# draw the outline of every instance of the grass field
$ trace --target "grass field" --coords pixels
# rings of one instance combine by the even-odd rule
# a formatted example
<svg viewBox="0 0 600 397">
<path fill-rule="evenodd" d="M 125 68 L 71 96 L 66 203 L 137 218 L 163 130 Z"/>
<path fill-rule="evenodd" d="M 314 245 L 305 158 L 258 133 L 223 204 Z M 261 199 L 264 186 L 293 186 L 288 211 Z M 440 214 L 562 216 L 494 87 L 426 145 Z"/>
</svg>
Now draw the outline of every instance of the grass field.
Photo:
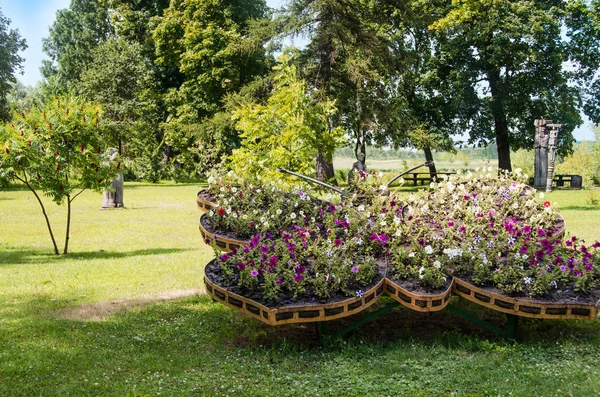
<svg viewBox="0 0 600 397">
<path fill-rule="evenodd" d="M 435 396 L 457 395 L 462 396 L 600 396 L 600 326 L 598 322 L 521 320 L 521 340 L 513 345 L 449 312 L 421 314 L 398 308 L 352 333 L 348 338 L 323 348 L 316 344 L 314 327 L 307 325 L 268 327 L 211 301 L 202 291 L 203 267 L 214 253 L 201 242 L 197 226 L 199 214 L 194 201 L 199 185 L 151 185 L 126 183 L 123 210 L 100 210 L 101 195 L 85 192 L 75 203 L 69 256 L 54 256 L 45 226 L 33 196 L 25 190 L 0 190 L 0 396 L 145 396 L 150 395 L 271 396 L 381 396 L 390 395 Z M 557 191 L 545 197 L 561 207 L 570 232 L 588 240 L 600 238 L 600 207 L 587 205 L 585 191 Z M 496 324 L 503 324 L 503 316 L 456 299 L 456 304 Z M 48 206 L 60 242 L 63 236 L 62 207 Z M 352 320 L 332 322 L 334 330 Z"/>
</svg>

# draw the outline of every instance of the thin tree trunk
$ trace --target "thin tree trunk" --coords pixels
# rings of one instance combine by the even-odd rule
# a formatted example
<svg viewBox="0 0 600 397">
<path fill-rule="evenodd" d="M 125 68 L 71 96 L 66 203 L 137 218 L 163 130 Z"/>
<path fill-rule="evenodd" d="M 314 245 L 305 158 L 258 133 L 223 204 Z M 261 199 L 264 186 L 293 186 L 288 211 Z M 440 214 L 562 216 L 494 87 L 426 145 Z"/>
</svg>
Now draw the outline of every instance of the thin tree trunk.
<svg viewBox="0 0 600 397">
<path fill-rule="evenodd" d="M 67 220 L 66 227 L 65 244 L 63 254 L 67 254 L 68 252 L 68 247 L 70 235 L 71 212 L 71 201 L 72 201 L 70 197 L 67 197 Z"/>
<path fill-rule="evenodd" d="M 51 226 L 49 219 L 45 210 L 45 208 L 42 201 L 37 193 L 31 186 L 25 176 L 25 179 L 23 179 L 17 178 L 19 179 L 30 189 L 35 196 L 42 210 L 42 212 L 46 221 L 47 226 L 53 245 L 55 255 L 59 255 L 59 251 L 57 245 Z"/>
<path fill-rule="evenodd" d="M 431 149 L 432 148 L 426 147 L 422 150 L 424 150 L 425 156 L 427 162 L 431 162 L 433 165 L 429 167 L 430 178 L 434 181 L 437 179 L 437 169 L 436 169 Z"/>
</svg>

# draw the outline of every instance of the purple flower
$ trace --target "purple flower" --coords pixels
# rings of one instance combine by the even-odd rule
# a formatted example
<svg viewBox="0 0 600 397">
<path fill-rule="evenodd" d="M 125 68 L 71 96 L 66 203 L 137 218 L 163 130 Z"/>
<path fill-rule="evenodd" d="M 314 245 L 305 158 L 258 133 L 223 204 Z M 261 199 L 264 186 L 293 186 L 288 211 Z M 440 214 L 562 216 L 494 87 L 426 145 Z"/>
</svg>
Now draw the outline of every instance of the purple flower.
<svg viewBox="0 0 600 397">
<path fill-rule="evenodd" d="M 524 232 L 522 233 L 529 234 L 531 231 L 531 227 L 529 226 L 525 226 L 526 227 L 523 227 L 522 231 Z"/>
<path fill-rule="evenodd" d="M 454 226 L 454 222 L 452 221 L 448 221 L 447 224 L 449 227 L 453 227 Z"/>
<path fill-rule="evenodd" d="M 561 271 L 563 272 L 567 271 L 567 267 L 565 265 L 561 265 L 560 268 Z"/>
<path fill-rule="evenodd" d="M 540 237 L 545 235 L 545 233 L 543 229 L 539 228 L 537 232 L 537 235 Z"/>
<path fill-rule="evenodd" d="M 334 240 L 334 244 L 336 247 L 341 245 L 342 243 L 341 239 L 337 238 Z"/>
<path fill-rule="evenodd" d="M 239 262 L 237 265 L 237 266 L 239 270 L 240 271 L 241 271 L 245 270 L 246 266 L 243 262 Z"/>
<path fill-rule="evenodd" d="M 277 284 L 280 285 L 281 285 L 283 281 L 281 277 L 277 279 Z"/>
<path fill-rule="evenodd" d="M 351 270 L 353 273 L 358 273 L 359 269 L 359 267 L 357 266 L 353 266 Z"/>
<path fill-rule="evenodd" d="M 294 280 L 297 282 L 301 282 L 303 278 L 301 274 L 297 274 L 294 276 Z"/>
<path fill-rule="evenodd" d="M 329 204 L 329 210 L 333 215 L 335 212 L 335 206 L 333 204 Z"/>
<path fill-rule="evenodd" d="M 270 265 L 274 267 L 275 266 L 277 265 L 278 261 L 278 257 L 274 255 L 269 259 L 269 261 Z"/>
<path fill-rule="evenodd" d="M 464 200 L 469 200 L 469 196 L 468 195 L 464 195 L 463 199 L 464 197 Z"/>
<path fill-rule="evenodd" d="M 222 255 L 221 255 L 219 259 L 223 262 L 227 261 L 230 258 L 228 254 L 224 254 Z"/>
<path fill-rule="evenodd" d="M 524 254 L 526 254 L 528 252 L 528 248 L 524 245 L 521 246 L 519 251 Z"/>
<path fill-rule="evenodd" d="M 266 245 L 264 245 L 260 247 L 260 250 L 263 254 L 268 252 L 269 251 L 269 247 Z"/>
<path fill-rule="evenodd" d="M 252 269 L 250 273 L 252 277 L 257 277 L 259 273 L 256 269 Z"/>
</svg>

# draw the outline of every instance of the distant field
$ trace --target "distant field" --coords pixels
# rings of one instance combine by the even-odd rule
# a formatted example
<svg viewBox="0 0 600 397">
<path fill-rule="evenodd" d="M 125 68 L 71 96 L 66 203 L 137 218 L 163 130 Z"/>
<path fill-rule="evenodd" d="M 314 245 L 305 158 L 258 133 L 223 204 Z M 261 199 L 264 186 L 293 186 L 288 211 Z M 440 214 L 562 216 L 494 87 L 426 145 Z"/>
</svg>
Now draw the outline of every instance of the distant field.
<svg viewBox="0 0 600 397">
<path fill-rule="evenodd" d="M 399 170 L 406 169 L 419 164 L 425 161 L 411 159 L 405 160 L 401 159 L 393 160 L 372 160 L 367 157 L 366 164 L 368 169 L 387 170 Z M 440 170 L 471 169 L 485 167 L 489 166 L 496 167 L 495 161 L 481 160 L 455 161 L 438 160 L 434 160 L 439 171 Z M 356 159 L 347 157 L 334 157 L 334 168 L 337 170 L 347 170 L 351 168 Z"/>
</svg>

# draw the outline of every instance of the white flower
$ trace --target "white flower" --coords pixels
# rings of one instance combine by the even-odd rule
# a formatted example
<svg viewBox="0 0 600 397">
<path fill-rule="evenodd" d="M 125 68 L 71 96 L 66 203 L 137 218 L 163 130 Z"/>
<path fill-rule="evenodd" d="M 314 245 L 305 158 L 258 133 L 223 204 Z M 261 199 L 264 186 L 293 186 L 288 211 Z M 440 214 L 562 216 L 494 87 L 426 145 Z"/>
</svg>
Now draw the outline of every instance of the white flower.
<svg viewBox="0 0 600 397">
<path fill-rule="evenodd" d="M 430 246 L 432 245 L 427 245 L 424 249 L 425 253 L 429 255 L 433 254 L 433 252 L 434 252 L 432 247 Z"/>
<path fill-rule="evenodd" d="M 434 263 L 434 266 L 438 269 L 442 268 L 441 267 L 441 262 L 436 260 Z"/>
<path fill-rule="evenodd" d="M 220 188 L 221 193 L 222 192 L 226 191 L 225 190 L 225 189 L 222 185 Z"/>
<path fill-rule="evenodd" d="M 237 218 L 238 217 L 237 213 L 233 212 L 232 215 L 233 218 Z"/>
<path fill-rule="evenodd" d="M 264 216 L 259 219 L 261 223 L 265 223 L 266 222 L 266 218 Z"/>
<path fill-rule="evenodd" d="M 386 220 L 381 220 L 380 225 L 383 227 L 387 226 L 387 224 Z"/>
<path fill-rule="evenodd" d="M 268 228 L 269 227 L 269 223 L 265 221 L 263 224 L 265 228 Z"/>
<path fill-rule="evenodd" d="M 291 220 L 292 219 L 296 219 L 297 216 L 296 213 L 292 212 L 290 215 Z"/>
<path fill-rule="evenodd" d="M 401 223 L 401 219 L 398 217 L 394 217 L 393 221 L 395 225 L 399 225 Z"/>
<path fill-rule="evenodd" d="M 364 205 L 360 204 L 362 205 L 359 205 L 357 209 L 359 212 L 363 212 L 365 208 Z"/>
<path fill-rule="evenodd" d="M 248 217 L 248 215 L 244 214 L 242 217 L 242 219 L 246 220 Z"/>
<path fill-rule="evenodd" d="M 408 254 L 408 257 L 412 257 L 411 258 L 415 256 L 417 254 L 414 252 L 412 252 Z"/>
<path fill-rule="evenodd" d="M 402 233 L 401 229 L 397 229 L 395 233 L 396 238 L 397 237 L 399 237 L 403 234 Z"/>
<path fill-rule="evenodd" d="M 542 191 L 539 195 L 539 198 L 542 199 L 546 196 L 544 194 Z"/>
<path fill-rule="evenodd" d="M 382 191 L 388 190 L 387 189 L 386 185 L 382 185 L 384 184 L 380 185 L 379 189 Z"/>
<path fill-rule="evenodd" d="M 253 214 L 256 215 L 258 214 L 258 210 L 253 210 Z"/>
<path fill-rule="evenodd" d="M 207 181 L 209 184 L 213 184 L 215 182 L 215 178 L 212 176 L 211 175 L 208 179 L 208 181 Z"/>
<path fill-rule="evenodd" d="M 516 168 L 514 171 L 516 175 L 520 175 L 522 171 L 522 169 L 520 168 Z"/>
<path fill-rule="evenodd" d="M 234 186 L 235 187 L 231 187 L 233 188 L 231 189 L 233 193 L 236 193 L 237 192 L 237 188 Z"/>
<path fill-rule="evenodd" d="M 277 216 L 278 215 L 281 215 L 282 211 L 282 210 L 278 208 L 276 211 Z"/>
</svg>

